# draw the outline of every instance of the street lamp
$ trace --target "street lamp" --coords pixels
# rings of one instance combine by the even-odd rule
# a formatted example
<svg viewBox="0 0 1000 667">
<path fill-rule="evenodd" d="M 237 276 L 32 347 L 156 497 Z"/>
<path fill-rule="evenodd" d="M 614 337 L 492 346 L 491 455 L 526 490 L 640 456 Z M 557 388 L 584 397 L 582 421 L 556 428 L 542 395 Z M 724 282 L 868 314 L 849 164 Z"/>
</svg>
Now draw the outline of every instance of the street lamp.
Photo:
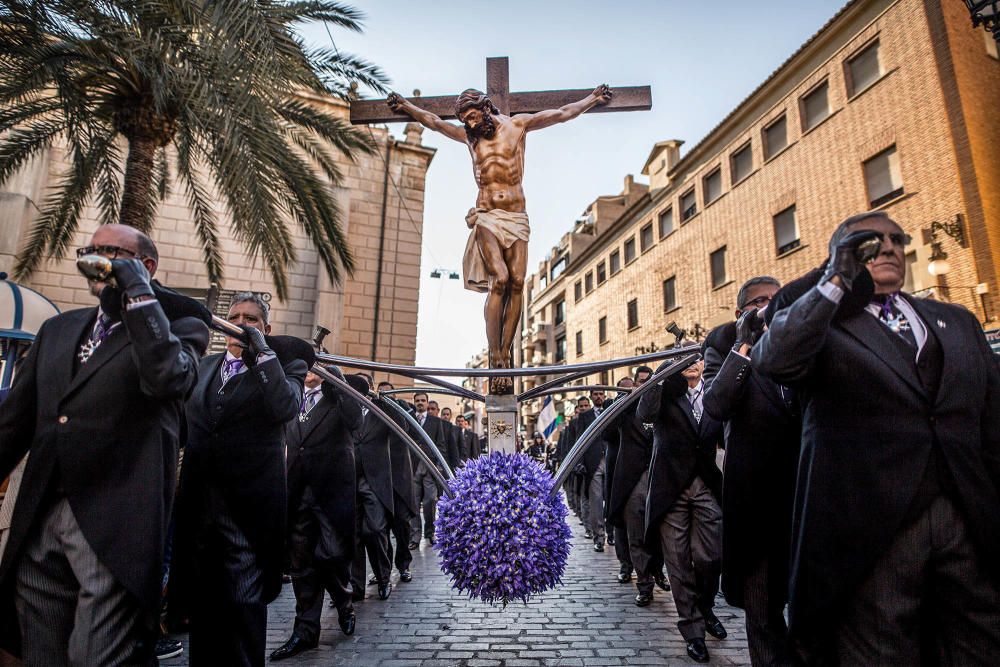
<svg viewBox="0 0 1000 667">
<path fill-rule="evenodd" d="M 931 247 L 931 253 L 928 271 L 931 275 L 940 276 L 946 275 L 951 269 L 950 264 L 947 260 L 948 254 L 944 250 L 938 236 L 939 233 L 943 233 L 965 247 L 966 243 L 961 215 L 957 214 L 953 222 L 932 221 L 929 228 L 929 239 Z M 928 241 L 927 236 L 924 243 Z"/>
<path fill-rule="evenodd" d="M 1000 0 L 964 0 L 965 4 L 971 15 L 972 23 L 974 28 L 982 24 L 988 32 L 991 32 L 995 40 L 1000 44 Z"/>
</svg>

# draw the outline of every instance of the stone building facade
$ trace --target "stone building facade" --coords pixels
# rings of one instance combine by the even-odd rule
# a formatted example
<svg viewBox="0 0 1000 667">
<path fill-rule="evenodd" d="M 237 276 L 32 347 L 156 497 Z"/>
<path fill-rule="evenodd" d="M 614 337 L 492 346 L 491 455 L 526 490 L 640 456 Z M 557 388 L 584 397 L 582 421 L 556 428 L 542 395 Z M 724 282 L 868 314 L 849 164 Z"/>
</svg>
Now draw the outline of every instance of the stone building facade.
<svg viewBox="0 0 1000 667">
<path fill-rule="evenodd" d="M 648 188 L 628 178 L 620 195 L 597 198 L 529 278 L 520 354 L 524 365 L 571 363 L 623 357 L 672 345 L 675 337 L 664 330 L 672 320 L 695 338 L 733 317 L 739 284 L 754 275 L 772 275 L 785 282 L 822 263 L 831 231 L 846 216 L 869 210 L 886 210 L 914 239 L 907 252 L 908 291 L 965 305 L 989 328 L 995 327 L 1000 307 L 1000 113 L 1000 65 L 995 46 L 982 30 L 973 30 L 963 4 L 946 0 L 853 0 L 682 157 L 678 140 L 656 142 L 641 172 L 649 178 Z M 629 368 L 578 381 L 615 383 Z M 928 267 L 946 253 L 950 271 L 932 276 Z M 525 408 L 522 426 L 529 431 L 540 402 Z M 950 224 L 950 234 L 933 222 Z"/>
<path fill-rule="evenodd" d="M 356 271 L 339 285 L 332 285 L 318 259 L 316 251 L 300 227 L 291 225 L 297 261 L 289 270 L 289 299 L 283 303 L 271 299 L 273 332 L 312 339 L 317 324 L 331 330 L 323 345 L 332 353 L 396 364 L 414 364 L 415 358 L 425 179 L 435 149 L 421 145 L 421 126 L 407 124 L 404 139 L 396 139 L 384 128 L 374 127 L 370 130 L 378 148 L 376 154 L 359 156 L 353 161 L 335 152 L 345 178 L 338 192 L 346 234 L 356 262 Z M 183 192 L 174 192 L 160 205 L 152 236 L 161 254 L 157 277 L 164 284 L 204 298 L 210 287 L 201 256 L 201 250 Z M 0 188 L 0 270 L 11 270 L 15 256 L 37 213 L 37 204 L 45 198 L 47 185 L 56 180 L 66 167 L 63 150 L 57 145 Z M 234 237 L 220 200 L 216 206 L 223 239 L 225 278 L 221 300 L 233 291 L 249 290 L 271 295 L 275 287 L 262 262 L 254 263 Z M 65 259 L 48 261 L 25 284 L 45 294 L 63 310 L 95 304 L 75 267 L 72 250 Z M 70 248 L 84 246 L 97 224 L 95 211 L 87 210 Z M 348 104 L 331 98 L 309 100 L 348 119 Z M 412 384 L 405 378 L 392 378 L 401 385 Z"/>
</svg>

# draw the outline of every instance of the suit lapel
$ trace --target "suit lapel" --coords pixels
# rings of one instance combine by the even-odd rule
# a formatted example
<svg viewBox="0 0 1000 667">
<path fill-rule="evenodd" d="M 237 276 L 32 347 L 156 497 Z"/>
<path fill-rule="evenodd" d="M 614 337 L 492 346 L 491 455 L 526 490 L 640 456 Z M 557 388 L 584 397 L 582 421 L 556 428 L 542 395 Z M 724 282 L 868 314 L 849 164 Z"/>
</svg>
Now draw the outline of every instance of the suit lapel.
<svg viewBox="0 0 1000 667">
<path fill-rule="evenodd" d="M 99 370 L 106 363 L 117 355 L 129 342 L 127 333 L 124 329 L 124 325 L 119 324 L 97 348 L 86 362 L 81 364 L 76 374 L 71 381 L 66 391 L 66 395 L 75 391 Z M 80 330 L 74 341 L 78 341 L 82 338 L 84 331 Z M 78 349 L 75 343 L 72 347 L 72 353 L 76 354 Z M 84 326 L 93 321 L 88 319 Z"/>
<path fill-rule="evenodd" d="M 690 401 L 689 401 L 686 393 L 676 399 L 680 408 L 687 418 L 696 435 L 700 433 L 700 425 L 697 419 L 695 419 Z"/>
<path fill-rule="evenodd" d="M 916 372 L 914 361 L 905 357 L 901 346 L 893 344 L 884 330 L 884 325 L 869 312 L 865 311 L 842 320 L 839 325 L 848 332 L 864 346 L 872 351 L 876 357 L 921 396 L 927 395 Z"/>
<path fill-rule="evenodd" d="M 64 388 L 68 389 L 73 381 L 73 371 L 79 349 L 78 343 L 82 339 L 86 328 L 93 325 L 97 310 L 96 308 L 78 310 L 72 314 L 76 317 L 66 321 L 56 338 L 61 341 L 68 340 L 73 341 L 71 345 L 62 344 L 50 347 L 55 351 L 55 359 L 49 366 L 54 387 L 61 391 Z"/>
<path fill-rule="evenodd" d="M 323 421 L 330 411 L 330 407 L 329 403 L 325 397 L 321 397 L 308 414 L 308 418 L 305 422 L 301 423 L 301 441 L 305 442 L 318 425 L 319 423 Z"/>
<path fill-rule="evenodd" d="M 950 383 L 958 383 L 962 375 L 962 366 L 968 361 L 955 357 L 960 354 L 958 346 L 944 344 L 949 325 L 952 331 L 961 324 L 953 319 L 947 310 L 938 308 L 936 304 L 926 299 L 913 298 L 909 295 L 904 295 L 905 299 L 917 313 L 923 322 L 928 337 L 935 336 L 941 355 L 942 362 L 940 383 L 934 398 L 936 404 L 956 388 Z"/>
</svg>

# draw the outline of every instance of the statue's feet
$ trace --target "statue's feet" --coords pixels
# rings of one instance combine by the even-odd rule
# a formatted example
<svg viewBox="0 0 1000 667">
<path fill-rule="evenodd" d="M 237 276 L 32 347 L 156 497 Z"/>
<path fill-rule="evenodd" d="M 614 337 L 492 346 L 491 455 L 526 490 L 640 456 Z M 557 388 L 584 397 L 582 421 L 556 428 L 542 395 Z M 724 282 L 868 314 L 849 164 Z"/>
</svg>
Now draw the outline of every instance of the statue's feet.
<svg viewBox="0 0 1000 667">
<path fill-rule="evenodd" d="M 493 395 L 500 395 L 512 393 L 513 389 L 513 378 L 509 377 L 494 377 L 490 379 L 489 386 L 489 393 Z"/>
</svg>

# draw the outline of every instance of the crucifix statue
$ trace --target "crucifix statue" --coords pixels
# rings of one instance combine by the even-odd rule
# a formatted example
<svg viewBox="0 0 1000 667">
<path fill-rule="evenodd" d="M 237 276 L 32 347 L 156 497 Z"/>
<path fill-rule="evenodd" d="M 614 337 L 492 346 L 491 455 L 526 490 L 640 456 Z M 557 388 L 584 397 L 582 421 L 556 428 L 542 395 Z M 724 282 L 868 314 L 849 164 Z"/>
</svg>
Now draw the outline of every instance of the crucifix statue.
<svg viewBox="0 0 1000 667">
<path fill-rule="evenodd" d="M 614 90 L 603 84 L 591 91 L 577 90 L 509 93 L 508 58 L 488 58 L 487 63 L 487 93 L 470 88 L 459 95 L 408 100 L 394 93 L 384 100 L 356 101 L 351 103 L 351 122 L 356 123 L 388 122 L 413 119 L 425 126 L 467 146 L 472 159 L 474 177 L 479 189 L 476 205 L 466 215 L 466 223 L 471 230 L 463 262 L 466 289 L 487 293 L 485 309 L 489 362 L 490 368 L 510 368 L 512 364 L 512 345 L 521 320 L 523 290 L 527 264 L 528 219 L 522 185 L 526 133 L 568 121 L 590 110 L 619 111 L 649 109 L 651 105 L 649 86 Z M 514 385 L 510 377 L 491 378 L 490 389 L 491 394 L 509 393 Z M 462 125 L 446 121 L 455 117 Z"/>
</svg>

